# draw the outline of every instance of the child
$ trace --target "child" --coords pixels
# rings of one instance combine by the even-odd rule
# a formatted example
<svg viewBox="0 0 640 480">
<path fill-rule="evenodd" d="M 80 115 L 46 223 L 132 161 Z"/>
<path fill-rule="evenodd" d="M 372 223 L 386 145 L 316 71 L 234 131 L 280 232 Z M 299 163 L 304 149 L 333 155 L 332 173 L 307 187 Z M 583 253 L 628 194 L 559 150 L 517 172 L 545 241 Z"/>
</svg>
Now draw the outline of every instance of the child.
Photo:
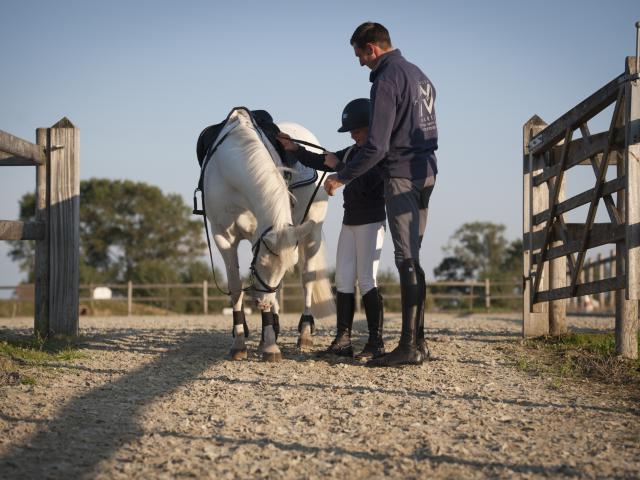
<svg viewBox="0 0 640 480">
<path fill-rule="evenodd" d="M 362 295 L 369 333 L 369 338 L 362 352 L 355 357 L 365 361 L 385 354 L 383 339 L 383 309 L 382 298 L 377 288 L 376 275 L 385 232 L 385 210 L 383 182 L 379 169 L 375 167 L 349 184 L 344 189 L 344 217 L 337 248 L 336 269 L 337 305 L 337 335 L 324 354 L 353 357 L 351 334 L 355 305 L 355 283 L 357 279 Z M 334 153 L 318 154 L 312 153 L 290 140 L 286 134 L 280 134 L 278 138 L 286 150 L 290 152 L 303 164 L 317 170 L 328 171 L 339 171 L 357 153 L 367 138 L 370 114 L 370 101 L 364 97 L 349 102 L 343 110 L 341 127 L 338 132 L 349 132 L 356 144 Z"/>
</svg>

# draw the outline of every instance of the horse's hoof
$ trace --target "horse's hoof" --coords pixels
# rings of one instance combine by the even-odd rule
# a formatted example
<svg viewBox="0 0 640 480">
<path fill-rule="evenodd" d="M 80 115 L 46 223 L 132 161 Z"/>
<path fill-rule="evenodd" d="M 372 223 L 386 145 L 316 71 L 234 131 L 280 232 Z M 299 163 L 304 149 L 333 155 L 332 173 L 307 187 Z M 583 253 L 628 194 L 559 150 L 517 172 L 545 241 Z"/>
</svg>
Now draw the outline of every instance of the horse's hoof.
<svg viewBox="0 0 640 480">
<path fill-rule="evenodd" d="M 304 350 L 312 348 L 314 344 L 312 338 L 298 338 L 297 343 L 297 345 L 300 350 Z"/>
<path fill-rule="evenodd" d="M 264 352 L 262 356 L 262 360 L 265 362 L 278 362 L 282 360 L 282 354 L 279 352 Z"/>
<path fill-rule="evenodd" d="M 246 348 L 244 349 L 231 349 L 230 354 L 232 360 L 236 361 L 243 360 L 247 358 L 247 350 Z"/>
</svg>

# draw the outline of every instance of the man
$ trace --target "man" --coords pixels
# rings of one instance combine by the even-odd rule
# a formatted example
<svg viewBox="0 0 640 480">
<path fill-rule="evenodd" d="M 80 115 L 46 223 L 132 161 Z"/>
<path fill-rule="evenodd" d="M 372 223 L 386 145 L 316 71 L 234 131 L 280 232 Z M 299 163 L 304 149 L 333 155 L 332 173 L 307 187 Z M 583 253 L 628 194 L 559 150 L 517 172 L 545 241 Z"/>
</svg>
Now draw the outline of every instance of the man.
<svg viewBox="0 0 640 480">
<path fill-rule="evenodd" d="M 392 45 L 388 30 L 379 23 L 365 22 L 356 29 L 350 41 L 360 65 L 371 68 L 370 80 L 372 84 L 370 96 L 372 111 L 368 137 L 359 153 L 339 172 L 326 178 L 324 186 L 330 196 L 336 189 L 352 181 L 380 162 L 383 169 L 387 217 L 394 246 L 395 260 L 400 278 L 402 309 L 402 332 L 398 347 L 385 356 L 369 361 L 370 366 L 397 366 L 405 364 L 421 364 L 429 355 L 424 338 L 424 304 L 426 292 L 425 276 L 419 262 L 419 251 L 426 226 L 428 203 L 435 184 L 437 165 L 435 151 L 437 147 L 437 130 L 434 104 L 435 90 L 431 82 L 419 68 L 409 62 Z"/>
</svg>

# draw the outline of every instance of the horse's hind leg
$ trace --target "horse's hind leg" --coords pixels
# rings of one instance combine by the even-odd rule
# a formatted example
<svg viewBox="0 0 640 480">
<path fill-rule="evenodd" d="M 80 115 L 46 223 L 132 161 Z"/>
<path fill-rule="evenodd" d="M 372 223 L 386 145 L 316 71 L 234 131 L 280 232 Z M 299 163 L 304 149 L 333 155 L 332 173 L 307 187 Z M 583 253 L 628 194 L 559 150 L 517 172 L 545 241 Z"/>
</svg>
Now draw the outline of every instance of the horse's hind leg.
<svg viewBox="0 0 640 480">
<path fill-rule="evenodd" d="M 313 345 L 314 316 L 311 313 L 312 289 L 310 283 L 304 280 L 304 272 L 302 281 L 304 298 L 304 309 L 298 324 L 299 337 L 297 341 L 297 346 L 302 350 L 310 349 Z"/>
</svg>

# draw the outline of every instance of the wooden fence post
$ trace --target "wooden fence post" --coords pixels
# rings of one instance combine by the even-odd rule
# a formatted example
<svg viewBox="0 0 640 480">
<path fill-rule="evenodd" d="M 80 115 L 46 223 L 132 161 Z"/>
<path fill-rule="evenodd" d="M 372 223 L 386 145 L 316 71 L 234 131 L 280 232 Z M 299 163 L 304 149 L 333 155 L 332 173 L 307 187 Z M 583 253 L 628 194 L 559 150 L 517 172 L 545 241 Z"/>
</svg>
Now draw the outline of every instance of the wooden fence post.
<svg viewBox="0 0 640 480">
<path fill-rule="evenodd" d="M 616 301 L 616 319 L 615 324 L 616 350 L 618 354 L 625 358 L 636 359 L 638 355 L 637 346 L 638 312 L 638 302 L 633 300 L 626 300 L 624 290 L 617 290 L 615 295 Z M 620 248 L 617 253 L 617 272 L 623 272 L 628 266 L 625 251 L 625 246 L 623 242 L 616 245 Z"/>
<path fill-rule="evenodd" d="M 128 280 L 127 285 L 127 311 L 128 316 L 132 316 L 132 296 L 133 298 L 132 291 L 132 282 Z"/>
<path fill-rule="evenodd" d="M 564 335 L 568 332 L 566 317 L 567 303 L 567 299 L 560 299 L 549 302 L 549 333 L 555 336 Z M 548 261 L 549 269 L 549 289 L 555 289 L 562 288 L 567 286 L 567 259 L 565 255 Z M 564 176 L 559 186 L 558 203 L 565 200 L 565 191 L 566 181 Z M 559 240 L 551 241 L 550 248 L 561 246 L 563 243 Z M 548 206 L 550 207 L 553 201 L 551 188 L 549 188 L 549 195 Z M 555 180 L 557 183 L 558 177 Z"/>
<path fill-rule="evenodd" d="M 640 123 L 640 80 L 626 82 L 625 89 L 625 147 L 623 156 L 624 171 L 619 173 L 625 174 L 625 195 L 624 202 L 617 205 L 624 205 L 624 215 L 626 227 L 625 245 L 622 251 L 617 253 L 623 258 L 619 260 L 618 267 L 620 273 L 620 262 L 623 262 L 626 274 L 626 283 L 625 298 L 622 298 L 622 291 L 618 297 L 616 316 L 616 350 L 623 357 L 631 359 L 638 358 L 637 338 L 638 330 L 638 300 L 640 300 Z M 639 70 L 635 57 L 627 57 L 625 67 L 625 74 L 637 74 Z"/>
<path fill-rule="evenodd" d="M 50 270 L 49 283 L 49 330 L 54 334 L 77 335 L 79 319 L 79 234 L 80 185 L 79 170 L 79 131 L 66 117 L 49 129 L 48 149 L 50 186 L 49 191 L 49 266 Z"/>
<path fill-rule="evenodd" d="M 587 258 L 583 264 L 583 273 L 582 271 L 583 279 L 583 283 L 590 283 L 593 279 L 593 269 L 591 263 L 592 263 L 590 258 Z M 591 308 L 593 308 L 593 304 L 591 301 L 591 294 L 583 297 L 585 299 L 584 303 L 585 308 L 587 304 L 587 300 L 591 303 Z"/>
<path fill-rule="evenodd" d="M 597 256 L 597 270 L 598 272 L 597 274 L 599 282 L 605 278 L 605 268 L 604 261 L 600 252 Z M 599 307 L 600 310 L 604 310 L 605 306 L 606 295 L 605 292 L 602 292 L 598 295 Z"/>
<path fill-rule="evenodd" d="M 537 187 L 533 186 L 533 176 L 541 172 L 543 166 L 538 164 L 535 157 L 530 154 L 529 141 L 548 125 L 539 117 L 535 115 L 523 126 L 523 280 L 524 284 L 523 291 L 523 336 L 527 337 L 538 336 L 548 334 L 549 328 L 548 302 L 544 302 L 533 304 L 533 286 L 536 278 L 530 276 L 533 257 L 534 232 L 544 229 L 544 225 L 533 226 L 533 215 L 548 208 L 549 195 L 546 182 Z M 540 286 L 542 290 L 548 283 L 544 264 L 541 272 L 536 272 L 543 277 Z"/>
<path fill-rule="evenodd" d="M 490 283 L 490 279 L 486 277 L 485 282 L 485 306 L 488 313 L 491 307 L 491 302 Z"/>
<path fill-rule="evenodd" d="M 202 290 L 203 306 L 203 314 L 206 315 L 208 314 L 208 284 L 207 280 L 203 280 Z"/>
<path fill-rule="evenodd" d="M 610 270 L 610 277 L 615 278 L 617 274 L 616 265 L 617 261 L 616 254 L 616 250 L 612 249 L 610 252 L 610 258 L 611 260 L 609 264 Z M 609 291 L 609 307 L 611 310 L 615 310 L 616 304 L 616 291 Z"/>
<path fill-rule="evenodd" d="M 470 282 L 469 287 L 469 311 L 471 312 L 473 311 L 473 307 L 474 301 L 473 303 L 474 297 L 473 299 L 474 294 L 473 290 L 474 286 L 472 282 Z"/>
<path fill-rule="evenodd" d="M 36 167 L 36 211 L 35 220 L 44 223 L 44 238 L 36 241 L 35 262 L 35 289 L 34 304 L 35 308 L 34 323 L 34 331 L 42 338 L 46 338 L 50 333 L 49 314 L 50 298 L 49 275 L 49 216 L 47 190 L 49 169 L 49 150 L 47 146 L 48 137 L 46 128 L 37 128 L 36 133 L 36 144 L 46 149 L 42 164 Z"/>
</svg>

